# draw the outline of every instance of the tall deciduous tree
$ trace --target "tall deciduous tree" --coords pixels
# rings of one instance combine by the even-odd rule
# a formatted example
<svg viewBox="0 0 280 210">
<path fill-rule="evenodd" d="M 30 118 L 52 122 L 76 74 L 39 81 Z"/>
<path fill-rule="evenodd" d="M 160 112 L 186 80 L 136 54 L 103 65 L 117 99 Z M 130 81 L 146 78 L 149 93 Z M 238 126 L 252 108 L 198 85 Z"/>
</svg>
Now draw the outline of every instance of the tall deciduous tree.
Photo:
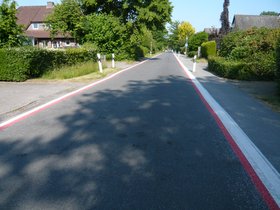
<svg viewBox="0 0 280 210">
<path fill-rule="evenodd" d="M 226 35 L 230 30 L 229 15 L 229 13 L 228 8 L 230 3 L 229 0 L 224 0 L 223 6 L 223 10 L 220 17 L 221 24 L 221 28 L 220 32 L 222 35 Z"/>
<path fill-rule="evenodd" d="M 116 52 L 124 43 L 126 36 L 126 29 L 124 25 L 120 23 L 120 22 L 119 18 L 112 16 L 114 15 L 98 14 L 90 14 L 92 15 L 87 15 L 83 23 L 84 24 L 83 28 L 86 35 L 85 36 L 83 41 L 85 42 L 89 42 L 93 43 L 100 52 Z"/>
<path fill-rule="evenodd" d="M 187 36 L 189 38 L 191 36 L 195 33 L 195 30 L 193 26 L 188 22 L 184 21 L 185 22 L 181 22 L 178 27 L 178 35 L 180 40 L 186 40 Z"/>
<path fill-rule="evenodd" d="M 172 10 L 173 8 L 169 0 L 141 0 L 143 1 L 135 0 L 111 0 L 107 1 L 101 0 L 80 0 L 85 14 L 96 13 L 102 13 L 111 14 L 120 18 L 123 23 L 131 22 L 137 26 L 145 25 L 149 30 L 162 30 L 165 28 L 165 24 L 170 21 Z"/>
<path fill-rule="evenodd" d="M 177 51 L 179 51 L 181 46 L 179 39 L 179 30 L 178 30 L 180 23 L 179 21 L 173 21 L 170 23 L 169 32 L 169 48 L 171 48 Z"/>
<path fill-rule="evenodd" d="M 53 36 L 57 34 L 57 33 L 61 33 L 65 35 L 65 36 L 70 35 L 79 40 L 82 36 L 82 30 L 81 26 L 82 20 L 84 16 L 79 3 L 77 0 L 61 0 L 61 4 L 57 4 L 55 7 L 54 12 L 47 17 L 47 22 Z"/>
<path fill-rule="evenodd" d="M 0 47 L 6 46 L 10 47 L 17 46 L 21 45 L 23 40 L 23 30 L 21 26 L 17 25 L 16 10 L 16 1 L 4 0 L 0 6 Z"/>
</svg>

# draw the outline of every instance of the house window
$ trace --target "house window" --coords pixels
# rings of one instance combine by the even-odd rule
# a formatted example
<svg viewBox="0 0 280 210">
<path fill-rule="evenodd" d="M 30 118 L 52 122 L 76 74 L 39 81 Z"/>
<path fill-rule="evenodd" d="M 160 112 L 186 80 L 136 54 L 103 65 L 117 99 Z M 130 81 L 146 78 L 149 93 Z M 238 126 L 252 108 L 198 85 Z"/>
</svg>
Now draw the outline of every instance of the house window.
<svg viewBox="0 0 280 210">
<path fill-rule="evenodd" d="M 39 27 L 38 23 L 33 23 L 33 29 L 38 29 Z"/>
</svg>

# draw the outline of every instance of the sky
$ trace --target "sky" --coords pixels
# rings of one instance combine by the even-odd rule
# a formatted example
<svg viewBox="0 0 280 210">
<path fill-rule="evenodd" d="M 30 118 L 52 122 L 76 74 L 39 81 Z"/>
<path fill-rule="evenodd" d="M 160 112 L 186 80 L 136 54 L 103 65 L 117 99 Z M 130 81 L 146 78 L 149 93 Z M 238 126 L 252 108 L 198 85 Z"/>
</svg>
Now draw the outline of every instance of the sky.
<svg viewBox="0 0 280 210">
<path fill-rule="evenodd" d="M 223 4 L 224 0 L 170 0 L 173 6 L 172 20 L 187 21 L 191 23 L 197 31 L 203 31 L 204 28 L 209 28 L 213 26 L 219 28 L 221 24 L 220 23 L 220 15 L 223 9 Z M 280 0 L 230 0 L 229 12 L 230 16 L 229 20 L 232 21 L 234 14 L 259 15 L 263 11 L 275 11 L 280 13 Z M 18 6 L 37 5 L 45 5 L 48 0 L 16 0 Z M 59 0 L 52 0 L 53 2 L 58 3 L 61 1 Z"/>
</svg>

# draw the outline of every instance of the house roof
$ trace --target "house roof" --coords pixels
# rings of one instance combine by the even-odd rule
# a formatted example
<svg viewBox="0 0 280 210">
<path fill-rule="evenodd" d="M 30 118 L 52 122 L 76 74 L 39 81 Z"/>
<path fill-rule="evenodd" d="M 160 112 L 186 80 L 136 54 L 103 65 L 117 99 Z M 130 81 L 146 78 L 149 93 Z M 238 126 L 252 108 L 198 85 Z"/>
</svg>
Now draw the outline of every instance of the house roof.
<svg viewBox="0 0 280 210">
<path fill-rule="evenodd" d="M 261 28 L 259 27 L 274 28 L 280 28 L 280 17 L 278 16 L 269 16 L 263 15 L 265 16 L 255 15 L 235 15 L 233 19 L 232 24 L 234 29 L 243 30 L 250 29 L 248 28 L 256 27 Z"/>
<path fill-rule="evenodd" d="M 17 9 L 17 15 L 16 13 L 17 19 L 17 23 L 21 25 L 24 25 L 24 28 L 27 29 L 32 22 L 45 22 L 45 18 L 53 11 L 53 7 L 43 6 L 22 6 Z"/>
</svg>

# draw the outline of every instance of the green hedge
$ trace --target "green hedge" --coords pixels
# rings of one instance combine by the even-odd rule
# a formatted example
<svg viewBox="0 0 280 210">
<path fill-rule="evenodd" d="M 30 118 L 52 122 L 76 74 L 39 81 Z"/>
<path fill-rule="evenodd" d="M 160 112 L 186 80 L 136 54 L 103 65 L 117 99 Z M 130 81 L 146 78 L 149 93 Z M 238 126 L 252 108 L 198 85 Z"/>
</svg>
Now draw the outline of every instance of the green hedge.
<svg viewBox="0 0 280 210">
<path fill-rule="evenodd" d="M 43 74 L 44 72 L 53 70 L 61 67 L 65 65 L 73 65 L 78 63 L 87 61 L 91 60 L 96 61 L 96 52 L 88 50 L 82 49 L 53 50 L 38 49 L 38 48 L 29 47 L 27 48 L 20 48 L 0 49 L 0 81 L 23 81 L 27 79 L 37 77 Z"/>
<path fill-rule="evenodd" d="M 274 80 L 276 77 L 277 68 L 276 53 L 275 54 L 276 49 L 277 41 L 280 37 L 280 29 L 253 28 L 246 31 L 242 31 L 234 32 L 228 34 L 222 39 L 219 52 L 219 56 L 223 57 L 227 64 L 229 63 L 234 64 L 238 63 L 242 63 L 244 73 L 240 74 L 234 79 L 238 79 L 240 77 L 244 78 L 245 77 L 239 75 L 246 75 L 245 78 L 250 80 Z"/>
<path fill-rule="evenodd" d="M 273 69 L 273 64 L 269 62 L 267 63 L 266 64 L 267 60 L 265 57 L 263 60 L 257 60 L 254 62 L 249 62 L 229 60 L 222 57 L 209 56 L 208 61 L 208 67 L 209 71 L 213 72 L 219 76 L 231 79 L 248 80 L 269 80 L 273 79 L 274 75 Z"/>
<path fill-rule="evenodd" d="M 210 42 L 206 42 L 202 43 L 201 47 L 201 51 L 202 57 L 206 58 L 207 60 L 208 56 L 216 56 L 216 42 L 214 41 L 208 41 Z"/>
</svg>

